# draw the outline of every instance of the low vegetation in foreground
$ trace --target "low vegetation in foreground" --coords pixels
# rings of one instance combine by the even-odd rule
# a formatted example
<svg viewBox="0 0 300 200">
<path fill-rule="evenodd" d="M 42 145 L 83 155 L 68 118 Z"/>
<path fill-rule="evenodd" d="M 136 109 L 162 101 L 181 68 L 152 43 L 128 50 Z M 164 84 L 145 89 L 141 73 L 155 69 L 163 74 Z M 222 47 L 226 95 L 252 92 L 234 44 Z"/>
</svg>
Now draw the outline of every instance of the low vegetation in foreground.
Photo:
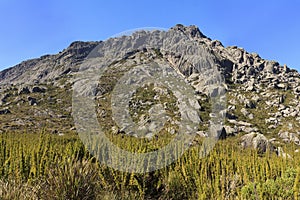
<svg viewBox="0 0 300 200">
<path fill-rule="evenodd" d="M 300 157 L 292 145 L 286 146 L 285 151 L 290 154 L 291 158 L 278 157 L 275 153 L 268 152 L 262 155 L 254 150 L 248 149 L 242 151 L 238 143 L 238 138 L 231 138 L 219 141 L 209 155 L 200 159 L 201 144 L 200 140 L 190 147 L 181 158 L 171 165 L 157 171 L 141 174 L 121 172 L 98 163 L 96 158 L 89 154 L 77 135 L 67 135 L 61 136 L 50 134 L 25 134 L 3 133 L 0 137 L 0 199 L 6 200 L 21 199 L 121 199 L 255 199 L 300 199 Z M 139 147 L 142 141 L 139 139 L 126 137 L 119 135 L 114 135 L 109 139 L 122 148 L 140 151 Z M 147 143 L 151 147 L 154 143 Z"/>
</svg>

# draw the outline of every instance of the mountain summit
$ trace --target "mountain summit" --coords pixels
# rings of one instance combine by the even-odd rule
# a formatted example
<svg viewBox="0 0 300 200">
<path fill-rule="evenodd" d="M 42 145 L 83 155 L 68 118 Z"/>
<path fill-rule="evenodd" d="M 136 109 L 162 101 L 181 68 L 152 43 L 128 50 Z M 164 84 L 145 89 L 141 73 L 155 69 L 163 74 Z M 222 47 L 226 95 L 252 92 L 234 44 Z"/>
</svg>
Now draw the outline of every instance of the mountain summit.
<svg viewBox="0 0 300 200">
<path fill-rule="evenodd" d="M 221 42 L 207 37 L 195 26 L 176 25 L 167 31 L 156 31 L 157 38 L 154 42 L 165 42 L 170 34 L 179 33 L 190 40 L 193 45 L 206 50 L 212 60 L 213 64 L 224 78 L 224 86 L 226 90 L 227 106 L 223 114 L 226 119 L 219 134 L 224 138 L 231 136 L 244 136 L 242 145 L 247 146 L 252 145 L 266 152 L 267 146 L 288 142 L 300 145 L 300 103 L 299 99 L 300 89 L 300 76 L 298 72 L 286 66 L 281 66 L 278 62 L 266 60 L 255 53 L 250 53 L 241 48 L 234 46 L 224 47 Z M 106 41 L 92 42 L 74 42 L 68 47 L 56 55 L 44 55 L 39 58 L 25 61 L 13 67 L 0 72 L 0 132 L 19 132 L 25 130 L 29 132 L 38 132 L 42 130 L 47 130 L 56 134 L 76 131 L 74 125 L 71 114 L 72 110 L 72 95 L 73 77 L 80 71 L 80 67 L 87 57 L 98 47 L 97 53 L 101 53 L 108 46 L 114 44 L 115 48 L 119 48 L 118 44 L 126 44 L 129 40 L 138 43 L 139 36 L 123 36 L 118 39 L 112 38 Z M 145 48 L 136 51 L 128 52 L 120 59 L 110 63 L 112 76 L 104 80 L 106 86 L 98 89 L 95 94 L 99 102 L 97 109 L 99 120 L 104 120 L 110 130 L 117 133 L 123 133 L 116 125 L 111 122 L 111 114 L 107 108 L 108 104 L 102 99 L 112 91 L 113 83 L 124 66 L 129 66 L 156 60 L 162 61 L 173 67 L 194 89 L 200 105 L 199 112 L 203 125 L 198 131 L 198 136 L 206 137 L 210 117 L 209 112 L 210 99 L 203 89 L 203 77 L 199 69 L 183 60 L 181 54 L 175 54 L 164 49 Z M 142 32 L 141 37 L 147 35 L 151 32 Z M 132 113 L 139 120 L 142 116 Z M 265 145 L 255 143 L 258 139 Z M 162 40 L 164 34 L 168 36 Z"/>
</svg>

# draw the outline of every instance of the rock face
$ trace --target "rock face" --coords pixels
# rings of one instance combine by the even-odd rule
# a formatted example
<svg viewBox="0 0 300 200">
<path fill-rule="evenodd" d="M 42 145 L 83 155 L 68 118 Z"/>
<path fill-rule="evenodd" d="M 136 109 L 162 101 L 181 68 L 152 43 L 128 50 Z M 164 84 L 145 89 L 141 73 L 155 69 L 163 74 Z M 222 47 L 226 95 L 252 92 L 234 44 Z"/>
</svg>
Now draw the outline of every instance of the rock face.
<svg viewBox="0 0 300 200">
<path fill-rule="evenodd" d="M 212 40 L 204 35 L 196 26 L 192 26 L 186 27 L 182 25 L 177 25 L 170 30 L 181 32 L 190 38 L 211 51 L 215 58 L 216 62 L 226 78 L 235 83 L 245 84 L 245 88 L 249 91 L 257 90 L 259 86 L 259 81 L 272 83 L 268 86 L 272 88 L 286 89 L 290 87 L 288 79 L 298 74 L 295 70 L 291 70 L 286 66 L 280 66 L 278 62 L 265 60 L 255 53 L 247 53 L 244 49 L 234 46 L 224 47 L 220 41 Z M 46 55 L 39 58 L 26 61 L 16 66 L 0 72 L 0 80 L 1 84 L 10 83 L 30 83 L 35 81 L 42 82 L 49 79 L 54 79 L 67 74 L 76 72 L 80 64 L 83 60 L 95 47 L 101 43 L 101 42 L 73 42 L 69 47 L 58 54 L 54 55 Z M 291 87 L 297 92 L 297 87 Z M 285 74 L 287 76 L 278 76 L 281 74 Z M 124 38 L 125 43 L 127 38 Z M 248 105 L 251 107 L 254 105 Z"/>
<path fill-rule="evenodd" d="M 54 79 L 58 77 L 78 70 L 78 66 L 83 60 L 100 42 L 73 42 L 69 47 L 58 54 L 54 55 L 46 55 L 36 59 L 25 61 L 11 68 L 4 70 L 0 72 L 0 84 L 4 84 L 13 83 L 13 84 L 20 83 L 27 83 L 42 82 L 48 79 Z"/>
<path fill-rule="evenodd" d="M 184 59 L 181 52 L 188 52 L 180 42 L 186 37 L 195 47 L 206 49 L 209 53 L 213 63 L 224 77 L 224 87 L 226 91 L 227 101 L 226 107 L 218 113 L 219 117 L 224 115 L 225 120 L 222 124 L 223 129 L 219 134 L 223 138 L 243 134 L 242 143 L 243 147 L 254 147 L 263 152 L 270 146 L 267 138 L 268 134 L 277 136 L 279 143 L 294 143 L 299 145 L 300 121 L 300 76 L 298 72 L 286 66 L 281 66 L 278 62 L 266 60 L 255 53 L 250 53 L 239 47 L 234 46 L 224 47 L 221 42 L 207 37 L 195 26 L 178 25 L 165 32 L 161 31 L 151 32 L 155 37 L 151 44 L 159 45 L 172 43 L 170 36 L 180 32 L 182 38 L 178 37 L 172 46 L 168 49 L 162 49 L 145 48 L 123 53 L 121 59 L 107 64 L 113 68 L 110 74 L 106 76 L 105 83 L 94 92 L 97 99 L 102 101 L 98 103 L 97 112 L 99 118 L 109 120 L 111 113 L 106 108 L 110 106 L 107 102 L 106 94 L 113 89 L 114 85 L 109 83 L 115 83 L 120 77 L 114 76 L 122 71 L 125 66 L 133 66 L 142 64 L 150 61 L 163 62 L 173 67 L 180 76 L 184 77 L 187 83 L 194 88 L 196 97 L 200 105 L 199 112 L 206 127 L 215 116 L 210 111 L 211 100 L 207 96 L 214 96 L 225 91 L 217 89 L 212 90 L 208 95 L 205 86 L 211 74 L 203 72 L 210 70 L 206 65 L 196 66 Z M 74 126 L 71 115 L 72 107 L 72 79 L 78 72 L 80 65 L 96 46 L 100 48 L 94 54 L 104 54 L 111 45 L 117 49 L 132 44 L 137 45 L 151 33 L 142 31 L 135 34 L 134 37 L 124 36 L 117 39 L 112 38 L 106 41 L 92 42 L 74 42 L 67 48 L 55 55 L 46 55 L 36 59 L 25 61 L 13 67 L 0 72 L 0 130 L 14 126 L 14 130 L 19 129 L 35 130 L 45 127 L 53 127 L 52 131 L 57 130 L 62 133 Z M 207 130 L 198 130 L 198 136 L 207 137 Z M 58 122 L 67 124 L 63 129 Z M 160 93 L 161 88 L 156 88 L 154 92 Z M 157 95 L 152 97 L 158 101 L 160 97 Z M 117 127 L 112 133 L 120 133 Z M 14 119 L 18 119 L 23 123 L 16 123 Z M 143 113 L 145 119 L 148 115 Z M 132 115 L 137 115 L 134 111 Z M 171 99 L 169 95 L 167 99 Z"/>
</svg>

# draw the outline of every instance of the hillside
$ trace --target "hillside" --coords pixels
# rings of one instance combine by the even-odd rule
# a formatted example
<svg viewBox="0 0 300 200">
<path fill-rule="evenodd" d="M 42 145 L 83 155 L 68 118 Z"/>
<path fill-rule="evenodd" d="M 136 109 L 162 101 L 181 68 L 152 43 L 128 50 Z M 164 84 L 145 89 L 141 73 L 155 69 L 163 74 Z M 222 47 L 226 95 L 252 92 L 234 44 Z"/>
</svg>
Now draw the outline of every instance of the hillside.
<svg viewBox="0 0 300 200">
<path fill-rule="evenodd" d="M 240 47 L 224 47 L 221 42 L 207 37 L 195 26 L 185 27 L 180 24 L 168 30 L 182 33 L 196 43 L 199 47 L 208 49 L 215 64 L 223 75 L 226 91 L 227 102 L 225 130 L 228 136 L 243 133 L 257 132 L 263 134 L 273 141 L 284 142 L 291 141 L 299 144 L 300 106 L 299 99 L 300 87 L 299 83 L 300 77 L 298 72 L 285 66 L 280 66 L 278 62 L 265 60 L 255 53 L 249 53 Z M 102 47 L 98 47 L 100 52 L 109 41 L 102 42 L 74 42 L 66 49 L 55 55 L 47 55 L 36 59 L 25 61 L 18 65 L 0 72 L 0 82 L 1 86 L 0 95 L 0 116 L 1 122 L 0 131 L 17 131 L 37 132 L 42 129 L 55 133 L 63 133 L 75 130 L 71 115 L 72 78 L 78 71 L 86 56 L 98 45 L 103 43 Z M 203 94 L 203 85 L 200 80 L 202 71 L 179 61 L 181 57 L 165 52 L 158 52 L 151 49 L 146 52 L 152 56 L 148 62 L 152 61 L 158 58 L 165 61 L 177 70 L 190 84 L 195 90 Z M 112 64 L 119 67 L 121 61 L 124 66 L 131 62 L 140 63 L 136 57 L 141 57 L 142 52 L 136 51 Z M 125 43 L 128 38 L 122 37 L 120 43 Z M 205 112 L 204 105 L 201 111 Z"/>
<path fill-rule="evenodd" d="M 25 61 L 0 73 L 0 199 L 103 199 L 298 199 L 300 192 L 300 139 L 300 75 L 297 71 L 277 62 L 264 59 L 255 53 L 250 53 L 242 48 L 234 46 L 224 47 L 220 41 L 213 40 L 206 36 L 195 26 L 176 25 L 168 30 L 138 31 L 133 34 L 96 42 L 73 42 L 69 47 L 54 55 L 44 55 L 39 58 Z M 101 140 L 102 134 L 114 145 L 109 146 Z M 182 141 L 177 143 L 173 146 L 172 141 Z M 159 152 L 151 157 L 151 152 Z M 140 155 L 145 156 L 140 163 Z M 112 146 L 119 147 L 117 152 Z M 101 125 L 100 129 L 93 125 Z"/>
</svg>

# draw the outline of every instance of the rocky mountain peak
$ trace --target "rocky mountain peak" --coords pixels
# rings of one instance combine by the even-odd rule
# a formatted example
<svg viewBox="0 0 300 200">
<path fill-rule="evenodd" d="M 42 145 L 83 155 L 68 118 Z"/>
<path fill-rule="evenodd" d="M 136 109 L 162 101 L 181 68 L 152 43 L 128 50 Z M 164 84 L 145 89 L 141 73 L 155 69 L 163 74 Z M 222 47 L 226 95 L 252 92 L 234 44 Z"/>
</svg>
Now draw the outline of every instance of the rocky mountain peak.
<svg viewBox="0 0 300 200">
<path fill-rule="evenodd" d="M 71 106 L 72 76 L 76 75 L 81 64 L 94 48 L 98 47 L 96 52 L 100 54 L 112 47 L 124 51 L 124 57 L 120 58 L 109 64 L 112 68 L 105 80 L 104 89 L 94 92 L 100 95 L 110 91 L 113 87 L 111 83 L 117 79 L 116 74 L 128 67 L 153 61 L 162 62 L 171 66 L 186 79 L 189 84 L 194 88 L 202 110 L 206 115 L 201 116 L 204 121 L 209 119 L 208 110 L 209 99 L 203 92 L 203 82 L 205 78 L 201 74 L 199 69 L 191 63 L 185 61 L 180 52 L 187 51 L 180 45 L 176 46 L 176 53 L 160 49 L 146 48 L 128 52 L 128 46 L 138 45 L 142 41 L 139 37 L 147 38 L 147 34 L 151 34 L 151 44 L 161 44 L 164 39 L 169 43 L 168 36 L 174 35 L 174 31 L 182 33 L 177 35 L 186 36 L 197 47 L 205 49 L 212 58 L 214 64 L 224 77 L 228 107 L 221 114 L 226 116 L 225 124 L 222 130 L 223 136 L 246 134 L 251 134 L 251 139 L 262 133 L 267 138 L 272 137 L 272 141 L 292 141 L 298 145 L 300 136 L 300 76 L 298 72 L 286 66 L 282 66 L 277 62 L 264 59 L 255 53 L 250 53 L 242 48 L 235 46 L 224 47 L 220 41 L 212 40 L 204 35 L 197 26 L 185 26 L 178 24 L 166 32 L 157 31 L 153 32 L 141 31 L 131 36 L 123 36 L 119 38 L 114 38 L 101 42 L 85 42 L 77 41 L 56 55 L 46 55 L 36 59 L 25 61 L 13 67 L 0 72 L 0 120 L 4 121 L 0 126 L 0 130 L 7 130 L 27 128 L 33 130 L 45 126 L 39 119 L 47 119 L 46 126 L 64 132 L 68 126 L 55 125 L 56 123 L 65 121 L 72 129 L 71 114 Z M 104 118 L 108 115 L 105 109 L 109 106 L 102 102 L 103 107 L 98 108 L 100 115 Z M 177 41 L 186 41 L 176 37 Z M 207 135 L 203 129 L 201 135 Z"/>
<path fill-rule="evenodd" d="M 247 82 L 251 77 L 255 78 L 259 75 L 270 73 L 271 74 L 287 73 L 291 71 L 287 66 L 280 66 L 278 62 L 265 60 L 255 53 L 249 53 L 243 49 L 235 46 L 224 47 L 220 41 L 212 40 L 204 35 L 197 26 L 185 26 L 178 24 L 168 31 L 177 31 L 182 33 L 187 36 L 192 40 L 199 43 L 199 45 L 206 48 L 212 55 L 227 81 L 229 80 L 235 83 L 240 83 Z M 67 48 L 55 55 L 46 55 L 36 59 L 25 61 L 13 67 L 0 72 L 0 84 L 32 83 L 37 80 L 42 81 L 56 78 L 63 74 L 77 71 L 80 64 L 85 58 L 95 47 L 102 42 L 89 42 L 75 41 Z M 128 39 L 125 35 L 119 42 L 126 43 Z M 147 34 L 145 31 L 142 35 Z"/>
<path fill-rule="evenodd" d="M 185 26 L 181 24 L 177 24 L 177 25 L 171 28 L 171 30 L 173 30 L 182 32 L 186 35 L 191 37 L 192 38 L 207 38 L 200 30 L 197 26 L 193 25 L 189 26 Z"/>
<path fill-rule="evenodd" d="M 31 84 L 35 82 L 42 82 L 50 79 L 54 79 L 64 74 L 74 71 L 78 70 L 79 65 L 85 58 L 100 42 L 85 42 L 75 41 L 67 48 L 57 54 L 53 55 L 45 55 L 38 58 L 25 61 L 15 66 L 0 72 L 0 85 L 9 84 L 22 84 L 26 83 Z"/>
</svg>

